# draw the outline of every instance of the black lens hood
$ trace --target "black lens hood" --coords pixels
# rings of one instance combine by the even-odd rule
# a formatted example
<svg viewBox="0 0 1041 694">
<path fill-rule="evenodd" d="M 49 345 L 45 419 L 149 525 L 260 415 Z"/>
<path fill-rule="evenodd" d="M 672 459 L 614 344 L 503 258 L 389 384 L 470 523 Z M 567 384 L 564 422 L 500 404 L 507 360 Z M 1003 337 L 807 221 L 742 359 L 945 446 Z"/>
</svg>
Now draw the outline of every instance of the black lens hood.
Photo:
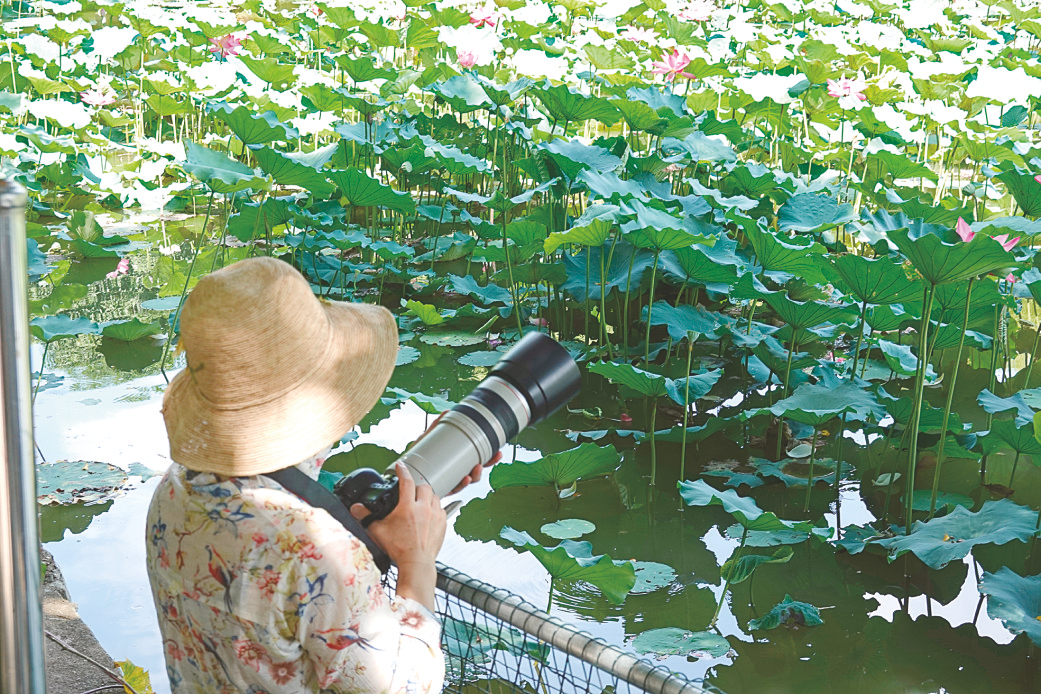
<svg viewBox="0 0 1041 694">
<path fill-rule="evenodd" d="M 532 414 L 531 424 L 542 421 L 566 403 L 579 392 L 581 383 L 579 367 L 566 349 L 550 337 L 540 332 L 530 332 L 514 345 L 491 370 L 488 376 L 496 376 L 506 381 L 521 391 L 531 408 Z"/>
</svg>

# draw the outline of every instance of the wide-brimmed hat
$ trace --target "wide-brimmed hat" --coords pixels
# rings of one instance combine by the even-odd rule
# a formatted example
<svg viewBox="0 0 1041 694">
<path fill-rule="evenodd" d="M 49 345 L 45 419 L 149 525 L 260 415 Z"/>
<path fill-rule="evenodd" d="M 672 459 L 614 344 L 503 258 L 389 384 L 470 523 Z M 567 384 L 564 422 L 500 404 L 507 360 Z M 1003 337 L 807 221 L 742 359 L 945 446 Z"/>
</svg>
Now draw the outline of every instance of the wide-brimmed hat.
<svg viewBox="0 0 1041 694">
<path fill-rule="evenodd" d="M 187 367 L 172 379 L 163 399 L 163 411 L 173 460 L 189 469 L 231 476 L 260 474 L 291 466 L 329 446 L 357 424 L 382 395 L 394 367 L 398 341 L 395 321 L 389 310 L 369 304 L 332 302 L 316 298 L 304 277 L 287 263 L 269 258 L 254 258 L 236 263 L 202 278 L 185 302 L 180 315 L 180 343 L 187 355 Z"/>
</svg>

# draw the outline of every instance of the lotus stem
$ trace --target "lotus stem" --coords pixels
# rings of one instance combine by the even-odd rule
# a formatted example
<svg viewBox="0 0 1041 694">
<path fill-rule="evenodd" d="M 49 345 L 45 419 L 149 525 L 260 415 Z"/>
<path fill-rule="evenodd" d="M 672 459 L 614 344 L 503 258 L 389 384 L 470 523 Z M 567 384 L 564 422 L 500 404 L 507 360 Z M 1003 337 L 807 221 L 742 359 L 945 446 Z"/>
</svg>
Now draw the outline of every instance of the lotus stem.
<svg viewBox="0 0 1041 694">
<path fill-rule="evenodd" d="M 1012 489 L 1013 482 L 1021 452 L 1017 450 L 1016 453 L 1013 464 L 1009 482 L 1008 487 Z"/>
<path fill-rule="evenodd" d="M 813 438 L 811 444 L 811 454 L 809 464 L 809 468 L 807 484 L 807 492 L 805 500 L 803 512 L 805 513 L 809 511 L 810 502 L 812 489 L 814 484 L 813 475 L 813 469 L 815 460 L 816 448 L 816 444 L 819 432 L 819 426 L 815 425 Z"/>
<path fill-rule="evenodd" d="M 681 440 L 681 459 L 680 480 L 685 479 L 685 465 L 686 443 L 688 421 L 689 409 L 689 381 L 692 358 L 693 342 L 693 331 L 687 331 L 688 349 L 688 356 L 686 366 L 686 374 L 684 396 L 684 406 L 683 429 Z"/>
<path fill-rule="evenodd" d="M 923 312 L 919 340 L 919 356 L 917 368 L 918 376 L 916 380 L 911 422 L 911 437 L 908 458 L 907 480 L 905 492 L 905 535 L 910 534 L 913 510 L 912 505 L 917 458 L 917 451 L 918 431 L 924 388 L 924 384 L 928 363 L 925 357 L 928 343 L 928 331 L 931 323 L 930 319 L 935 289 L 935 284 L 926 289 L 923 304 Z"/>
<path fill-rule="evenodd" d="M 648 312 L 646 325 L 645 344 L 645 352 L 644 367 L 646 368 L 649 362 L 649 353 L 652 307 L 653 309 L 654 292 L 656 276 L 656 271 L 658 264 L 661 250 L 655 249 L 654 264 L 653 263 L 648 306 Z"/>
<path fill-rule="evenodd" d="M 606 279 L 604 257 L 604 247 L 601 245 L 600 252 L 600 315 L 600 319 L 601 343 L 607 346 L 609 360 L 613 360 L 612 348 L 607 329 L 606 306 Z M 591 250 L 587 248 L 587 253 Z"/>
<path fill-rule="evenodd" d="M 1041 337 L 1041 324 L 1037 328 L 1037 329 L 1031 350 L 1030 360 L 1025 379 L 1023 383 L 1023 388 L 1029 388 L 1030 379 L 1033 371 L 1036 359 L 1039 340 Z"/>
<path fill-rule="evenodd" d="M 44 343 L 45 345 L 41 361 L 40 370 L 36 380 L 31 399 L 31 405 L 35 403 L 35 399 L 40 387 L 43 375 L 46 357 L 50 342 L 49 340 Z"/>
<path fill-rule="evenodd" d="M 654 486 L 656 482 L 656 453 L 655 434 L 656 410 L 657 398 L 652 399 L 652 409 L 650 425 L 651 453 L 652 465 L 651 478 L 650 482 L 651 486 Z"/>
<path fill-rule="evenodd" d="M 858 335 L 857 343 L 853 359 L 852 367 L 850 373 L 853 378 L 856 374 L 857 367 L 859 360 L 859 355 L 866 327 L 866 317 L 868 302 L 865 300 L 862 305 L 860 320 L 860 329 Z"/>
<path fill-rule="evenodd" d="M 625 296 L 623 307 L 623 348 L 627 357 L 629 350 L 629 334 L 628 321 L 629 303 L 631 284 L 631 277 L 637 248 L 634 246 L 632 249 L 628 271 Z"/>
<path fill-rule="evenodd" d="M 716 623 L 730 586 L 730 579 L 729 576 L 726 580 L 714 613 L 708 626 L 709 629 L 713 628 Z M 748 532 L 748 527 L 743 527 L 743 532 L 739 547 L 735 552 L 734 558 L 739 559 L 742 553 L 746 543 Z"/>
<path fill-rule="evenodd" d="M 935 509 L 938 492 L 938 485 L 941 471 L 944 460 L 944 450 L 947 437 L 947 428 L 953 400 L 954 391 L 961 363 L 965 334 L 967 328 L 969 311 L 973 285 L 976 278 L 972 277 L 968 284 L 961 331 L 955 364 L 948 391 L 943 417 L 934 478 L 931 494 L 928 519 L 932 519 L 935 513 Z"/>
</svg>

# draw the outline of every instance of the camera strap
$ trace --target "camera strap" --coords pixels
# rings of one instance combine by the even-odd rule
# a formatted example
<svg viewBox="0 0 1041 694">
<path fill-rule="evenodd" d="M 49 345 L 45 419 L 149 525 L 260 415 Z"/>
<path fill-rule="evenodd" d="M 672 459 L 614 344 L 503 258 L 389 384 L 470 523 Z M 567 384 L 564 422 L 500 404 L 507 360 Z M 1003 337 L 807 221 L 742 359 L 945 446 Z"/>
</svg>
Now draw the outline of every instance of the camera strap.
<svg viewBox="0 0 1041 694">
<path fill-rule="evenodd" d="M 295 466 L 266 473 L 266 476 L 272 479 L 313 507 L 324 509 L 351 533 L 367 546 L 376 565 L 385 575 L 390 568 L 391 560 L 384 550 L 380 548 L 357 519 L 352 516 L 349 511 L 334 494 Z"/>
</svg>

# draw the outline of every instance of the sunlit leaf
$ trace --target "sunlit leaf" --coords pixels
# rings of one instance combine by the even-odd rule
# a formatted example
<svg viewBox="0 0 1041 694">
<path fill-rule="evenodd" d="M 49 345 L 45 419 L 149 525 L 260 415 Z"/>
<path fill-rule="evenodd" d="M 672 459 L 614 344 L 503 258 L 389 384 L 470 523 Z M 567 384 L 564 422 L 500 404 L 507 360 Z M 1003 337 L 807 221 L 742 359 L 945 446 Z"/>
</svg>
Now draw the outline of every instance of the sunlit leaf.
<svg viewBox="0 0 1041 694">
<path fill-rule="evenodd" d="M 613 561 L 608 555 L 592 555 L 590 543 L 564 540 L 557 547 L 547 548 L 540 545 L 530 535 L 507 526 L 501 530 L 500 536 L 525 550 L 532 552 L 554 580 L 581 581 L 589 583 L 600 589 L 608 600 L 615 604 L 621 604 L 636 583 L 634 565 L 628 561 Z"/>
<path fill-rule="evenodd" d="M 494 490 L 512 486 L 550 485 L 558 489 L 565 488 L 577 480 L 610 473 L 617 469 L 621 461 L 620 454 L 610 445 L 602 447 L 593 443 L 587 443 L 566 451 L 547 455 L 540 459 L 532 462 L 517 461 L 509 464 L 500 464 L 493 467 L 489 476 L 489 482 Z"/>
<path fill-rule="evenodd" d="M 991 618 L 998 619 L 1013 633 L 1026 633 L 1035 645 L 1041 646 L 1041 575 L 1027 576 L 1020 576 L 1007 567 L 1002 567 L 995 573 L 984 572 L 979 588 L 980 592 L 988 597 L 986 610 Z"/>
<path fill-rule="evenodd" d="M 697 658 L 704 657 L 721 657 L 730 652 L 730 644 L 724 637 L 714 632 L 695 632 L 673 627 L 648 630 L 638 635 L 630 644 L 637 653 L 651 653 L 662 656 L 677 655 Z"/>
</svg>

